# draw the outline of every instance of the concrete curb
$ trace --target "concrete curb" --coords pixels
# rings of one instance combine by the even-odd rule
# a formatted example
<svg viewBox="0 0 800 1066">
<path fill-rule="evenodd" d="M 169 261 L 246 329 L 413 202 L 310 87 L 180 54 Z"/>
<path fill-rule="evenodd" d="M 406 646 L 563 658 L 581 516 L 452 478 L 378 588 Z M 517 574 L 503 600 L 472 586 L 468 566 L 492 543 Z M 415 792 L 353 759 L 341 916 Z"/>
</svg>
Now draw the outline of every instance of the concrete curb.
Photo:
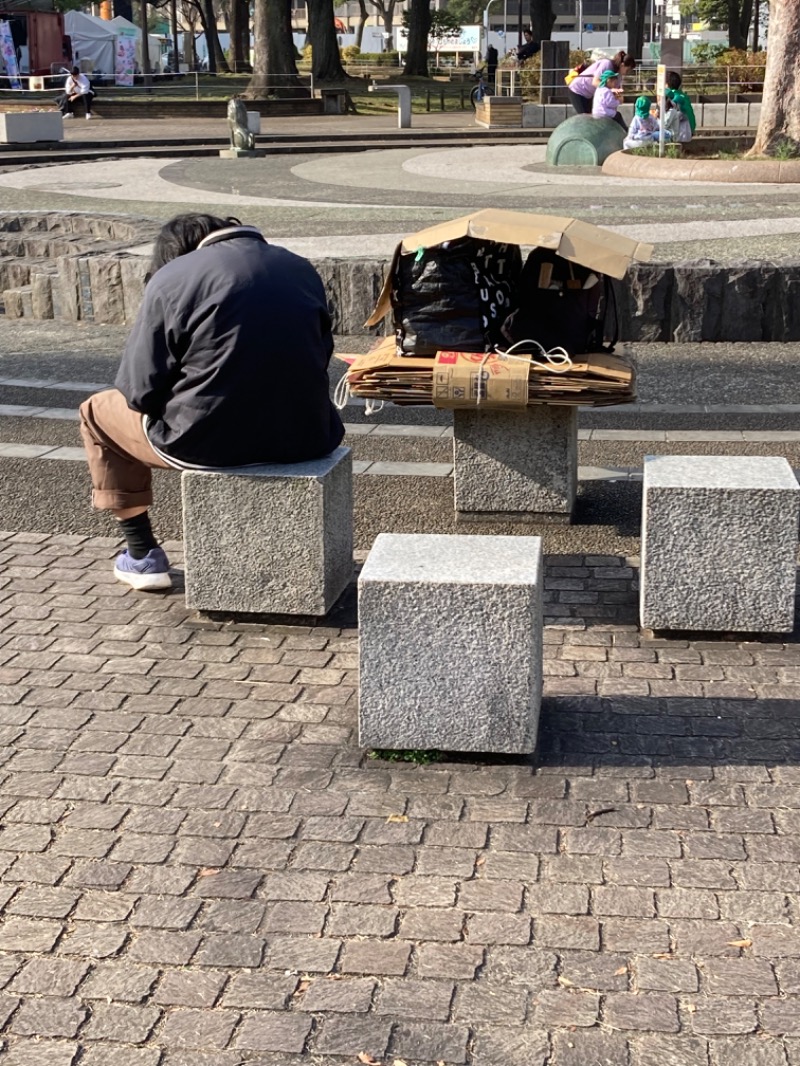
<svg viewBox="0 0 800 1066">
<path fill-rule="evenodd" d="M 754 184 L 800 184 L 800 160 L 744 160 L 673 158 L 639 155 L 626 151 L 621 151 L 613 154 L 606 159 L 602 167 L 605 176 L 682 181 L 694 181 Z"/>
</svg>

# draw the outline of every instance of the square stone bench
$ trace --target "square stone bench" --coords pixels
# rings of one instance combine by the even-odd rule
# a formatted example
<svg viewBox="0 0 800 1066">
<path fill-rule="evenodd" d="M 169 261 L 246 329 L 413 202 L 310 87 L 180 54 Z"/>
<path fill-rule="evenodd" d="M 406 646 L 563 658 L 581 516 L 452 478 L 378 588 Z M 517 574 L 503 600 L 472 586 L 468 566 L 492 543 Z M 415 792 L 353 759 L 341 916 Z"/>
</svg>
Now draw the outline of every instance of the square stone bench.
<svg viewBox="0 0 800 1066">
<path fill-rule="evenodd" d="M 777 457 L 725 456 L 646 456 L 644 463 L 643 510 L 640 588 L 640 619 L 642 627 L 667 630 L 762 632 L 791 632 L 794 624 L 800 488 L 786 459 Z"/>
<path fill-rule="evenodd" d="M 324 616 L 347 586 L 353 574 L 352 461 L 350 448 L 340 447 L 324 459 L 294 464 L 276 464 L 217 471 L 184 471 L 182 475 L 183 524 L 187 606 L 204 611 L 309 615 Z"/>
<path fill-rule="evenodd" d="M 60 111 L 54 109 L 49 111 L 31 112 L 0 112 L 0 143 L 12 144 L 16 143 L 57 142 L 63 140 L 63 117 Z"/>
<path fill-rule="evenodd" d="M 454 409 L 454 487 L 456 516 L 467 520 L 542 521 L 569 523 L 574 506 L 577 489 L 577 408 L 572 406 L 537 405 L 513 411 Z"/>
<path fill-rule="evenodd" d="M 373 748 L 520 753 L 531 753 L 536 746 L 542 687 L 543 564 L 541 538 L 502 536 L 405 535 L 381 534 L 377 537 L 359 578 L 360 744 Z"/>
</svg>

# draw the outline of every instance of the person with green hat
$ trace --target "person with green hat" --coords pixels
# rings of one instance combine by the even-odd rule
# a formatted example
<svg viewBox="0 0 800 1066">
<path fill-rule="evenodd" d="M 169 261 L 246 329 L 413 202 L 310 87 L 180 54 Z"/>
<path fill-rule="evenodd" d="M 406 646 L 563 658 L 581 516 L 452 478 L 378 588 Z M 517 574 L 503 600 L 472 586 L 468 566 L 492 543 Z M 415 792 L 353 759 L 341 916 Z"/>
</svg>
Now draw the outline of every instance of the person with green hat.
<svg viewBox="0 0 800 1066">
<path fill-rule="evenodd" d="M 640 147 L 644 144 L 659 140 L 660 128 L 659 121 L 650 111 L 656 101 L 646 96 L 640 96 L 635 103 L 635 113 L 623 145 L 625 149 L 630 149 Z M 665 130 L 665 140 L 671 140 L 671 134 Z"/>
<path fill-rule="evenodd" d="M 599 86 L 595 92 L 592 105 L 592 117 L 597 118 L 610 118 L 622 126 L 627 134 L 627 126 L 618 111 L 623 91 L 619 87 L 620 83 L 619 74 L 612 69 L 601 73 Z"/>
<path fill-rule="evenodd" d="M 666 79 L 667 83 L 665 94 L 671 108 L 678 112 L 676 139 L 683 144 L 691 140 L 696 128 L 696 118 L 689 97 L 681 88 L 682 80 L 680 75 L 676 72 L 669 72 Z"/>
</svg>

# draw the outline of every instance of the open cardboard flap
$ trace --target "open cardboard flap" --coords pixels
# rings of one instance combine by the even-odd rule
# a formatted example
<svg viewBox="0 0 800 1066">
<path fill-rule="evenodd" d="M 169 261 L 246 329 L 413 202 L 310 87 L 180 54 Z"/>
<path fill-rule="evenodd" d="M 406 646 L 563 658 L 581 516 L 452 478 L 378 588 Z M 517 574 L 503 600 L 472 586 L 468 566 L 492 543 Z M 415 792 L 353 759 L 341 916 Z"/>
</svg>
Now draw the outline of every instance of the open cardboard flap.
<svg viewBox="0 0 800 1066">
<path fill-rule="evenodd" d="M 564 258 L 599 273 L 622 280 L 631 261 L 650 261 L 653 247 L 617 234 L 609 230 L 570 217 L 543 215 L 497 209 L 484 209 L 477 212 L 442 223 L 408 236 L 396 248 L 391 266 L 374 311 L 364 326 L 378 325 L 391 310 L 391 288 L 395 265 L 399 256 L 416 252 L 420 248 L 429 248 L 467 236 L 504 243 L 551 249 Z"/>
</svg>

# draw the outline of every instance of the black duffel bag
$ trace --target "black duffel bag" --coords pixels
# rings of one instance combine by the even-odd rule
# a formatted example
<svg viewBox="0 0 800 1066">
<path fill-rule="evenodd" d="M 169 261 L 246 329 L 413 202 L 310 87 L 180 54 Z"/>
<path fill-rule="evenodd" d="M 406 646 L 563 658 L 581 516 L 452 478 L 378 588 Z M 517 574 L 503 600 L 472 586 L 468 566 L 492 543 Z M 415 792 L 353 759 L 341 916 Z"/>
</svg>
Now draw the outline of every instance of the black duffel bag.
<svg viewBox="0 0 800 1066">
<path fill-rule="evenodd" d="M 397 257 L 392 278 L 391 297 L 398 352 L 411 356 L 434 356 L 438 350 L 451 350 L 481 352 L 492 350 L 502 339 L 501 327 L 517 304 L 517 289 L 521 268 L 521 255 L 519 246 L 466 237 Z"/>
</svg>

